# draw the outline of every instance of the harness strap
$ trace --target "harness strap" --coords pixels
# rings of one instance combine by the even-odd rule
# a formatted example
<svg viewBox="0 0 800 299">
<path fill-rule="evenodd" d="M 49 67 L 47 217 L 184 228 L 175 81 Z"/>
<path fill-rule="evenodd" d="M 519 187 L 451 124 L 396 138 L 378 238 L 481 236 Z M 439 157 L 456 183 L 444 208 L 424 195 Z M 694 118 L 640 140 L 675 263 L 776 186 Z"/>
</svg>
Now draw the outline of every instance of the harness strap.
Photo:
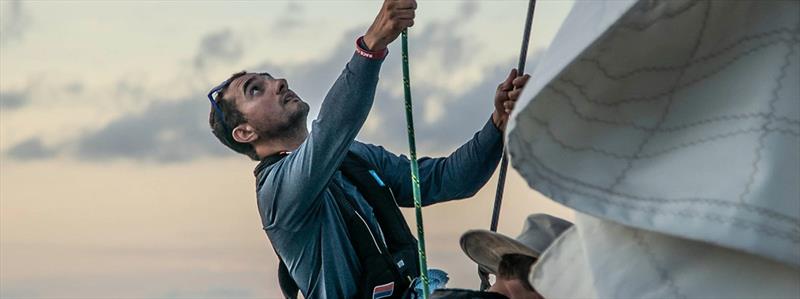
<svg viewBox="0 0 800 299">
<path fill-rule="evenodd" d="M 355 298 L 373 298 L 377 294 L 382 298 L 406 298 L 410 288 L 409 284 L 418 272 L 416 250 L 417 245 L 400 212 L 390 188 L 383 183 L 374 165 L 350 151 L 339 167 L 339 171 L 355 186 L 372 208 L 380 229 L 389 233 L 384 235 L 385 243 L 370 228 L 354 199 L 345 195 L 344 189 L 336 183 L 328 182 L 327 187 L 333 197 L 336 207 L 344 220 L 351 243 L 362 267 L 361 277 L 355 277 L 358 292 Z M 297 299 L 299 288 L 285 262 L 276 251 L 279 260 L 278 275 L 279 284 L 285 298 Z M 277 162 L 288 154 L 282 153 L 265 158 L 256 168 L 257 186 L 263 181 L 266 167 Z"/>
</svg>

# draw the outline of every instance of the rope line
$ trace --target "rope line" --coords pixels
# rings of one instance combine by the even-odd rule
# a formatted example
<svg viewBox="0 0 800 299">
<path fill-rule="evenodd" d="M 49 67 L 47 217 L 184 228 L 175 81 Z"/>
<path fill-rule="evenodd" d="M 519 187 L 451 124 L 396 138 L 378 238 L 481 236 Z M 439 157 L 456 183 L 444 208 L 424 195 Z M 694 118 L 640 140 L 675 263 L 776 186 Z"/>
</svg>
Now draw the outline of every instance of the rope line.
<svg viewBox="0 0 800 299">
<path fill-rule="evenodd" d="M 410 85 L 409 65 L 408 58 L 408 45 L 407 30 L 402 30 L 402 63 L 405 105 L 405 110 L 407 126 L 411 172 L 411 176 L 413 191 L 413 196 L 416 215 L 420 277 L 423 287 L 423 291 L 422 298 L 427 299 L 429 294 L 429 284 L 424 235 L 424 231 L 422 211 L 421 194 L 419 182 L 419 175 L 418 164 L 416 155 L 415 134 L 414 130 L 412 104 Z"/>
</svg>

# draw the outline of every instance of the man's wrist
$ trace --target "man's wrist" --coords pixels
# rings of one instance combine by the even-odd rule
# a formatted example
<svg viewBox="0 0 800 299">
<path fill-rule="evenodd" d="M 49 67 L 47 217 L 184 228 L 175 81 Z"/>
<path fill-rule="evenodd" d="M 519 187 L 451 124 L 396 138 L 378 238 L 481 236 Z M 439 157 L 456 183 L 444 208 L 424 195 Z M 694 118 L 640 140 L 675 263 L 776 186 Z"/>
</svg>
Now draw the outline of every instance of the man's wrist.
<svg viewBox="0 0 800 299">
<path fill-rule="evenodd" d="M 497 111 L 494 111 L 491 116 L 491 121 L 493 125 L 494 125 L 496 129 L 502 132 L 504 131 L 504 125 L 502 120 Z"/>
<path fill-rule="evenodd" d="M 356 40 L 356 52 L 361 56 L 366 58 L 379 60 L 385 58 L 388 54 L 388 49 L 384 47 L 383 49 L 379 50 L 371 50 L 369 46 L 366 43 L 364 39 L 366 37 L 362 36 Z"/>
<path fill-rule="evenodd" d="M 365 49 L 373 51 L 380 50 L 381 50 L 386 47 L 379 47 L 377 43 L 377 38 L 376 38 L 368 33 L 364 35 L 362 39 Z"/>
</svg>

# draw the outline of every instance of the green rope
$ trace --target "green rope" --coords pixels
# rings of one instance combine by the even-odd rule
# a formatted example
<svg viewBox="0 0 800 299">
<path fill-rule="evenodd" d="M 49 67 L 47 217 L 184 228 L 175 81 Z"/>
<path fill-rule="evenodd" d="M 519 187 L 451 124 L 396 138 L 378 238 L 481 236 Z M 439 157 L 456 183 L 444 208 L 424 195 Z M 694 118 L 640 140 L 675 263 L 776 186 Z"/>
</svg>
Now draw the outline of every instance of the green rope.
<svg viewBox="0 0 800 299">
<path fill-rule="evenodd" d="M 421 193 L 419 183 L 419 173 L 416 155 L 415 137 L 413 121 L 412 104 L 410 86 L 410 81 L 408 57 L 408 51 L 407 30 L 402 30 L 402 63 L 405 103 L 405 108 L 410 155 L 411 175 L 414 202 L 416 215 L 420 277 L 423 284 L 423 298 L 428 299 L 429 286 L 425 247 L 421 197 Z"/>
</svg>

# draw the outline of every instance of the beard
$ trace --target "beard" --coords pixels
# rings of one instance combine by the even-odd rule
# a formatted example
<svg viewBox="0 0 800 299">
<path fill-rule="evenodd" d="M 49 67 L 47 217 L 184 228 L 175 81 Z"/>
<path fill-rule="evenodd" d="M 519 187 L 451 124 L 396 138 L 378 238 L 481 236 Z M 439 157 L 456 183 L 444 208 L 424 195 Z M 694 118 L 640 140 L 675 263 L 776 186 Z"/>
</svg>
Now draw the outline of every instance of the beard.
<svg viewBox="0 0 800 299">
<path fill-rule="evenodd" d="M 307 133 L 306 125 L 307 117 L 310 107 L 306 102 L 300 101 L 299 100 L 297 109 L 290 111 L 286 118 L 279 122 L 275 123 L 267 128 L 259 129 L 257 133 L 262 137 L 270 140 L 275 139 L 285 139 L 292 138 L 298 135 Z"/>
</svg>

